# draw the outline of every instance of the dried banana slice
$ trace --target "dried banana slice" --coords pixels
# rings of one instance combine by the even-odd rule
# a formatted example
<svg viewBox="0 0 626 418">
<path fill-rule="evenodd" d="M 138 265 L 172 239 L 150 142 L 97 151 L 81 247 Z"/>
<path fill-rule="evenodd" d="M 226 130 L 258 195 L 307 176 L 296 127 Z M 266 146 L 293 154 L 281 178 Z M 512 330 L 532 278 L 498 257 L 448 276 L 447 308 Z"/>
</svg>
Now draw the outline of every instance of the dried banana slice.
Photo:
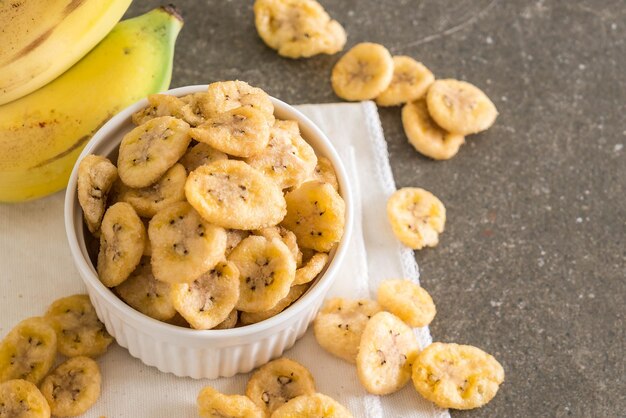
<svg viewBox="0 0 626 418">
<path fill-rule="evenodd" d="M 206 98 L 200 102 L 203 113 L 207 117 L 242 107 L 251 108 L 259 111 L 264 114 L 270 126 L 274 123 L 274 108 L 270 98 L 262 89 L 250 86 L 248 83 L 237 80 L 235 81 L 228 81 L 216 82 L 209 85 L 207 89 Z"/>
<path fill-rule="evenodd" d="M 154 276 L 158 280 L 170 283 L 187 283 L 191 282 L 216 265 L 224 256 L 226 245 L 226 233 L 223 228 L 213 225 L 205 220 L 186 202 L 180 202 L 167 207 L 156 214 L 150 222 L 148 232 L 151 241 L 152 251 L 151 263 Z"/>
<path fill-rule="evenodd" d="M 209 118 L 202 124 L 195 128 L 190 129 L 191 136 L 196 140 L 209 145 L 214 148 L 227 154 L 239 157 L 249 157 L 259 153 L 267 146 L 270 136 L 270 125 L 262 112 L 250 107 L 240 107 L 226 112 L 217 114 Z"/>
<path fill-rule="evenodd" d="M 254 5 L 255 23 L 259 35 L 269 47 L 278 51 L 279 55 L 292 58 L 310 57 L 321 53 L 334 54 L 343 49 L 347 39 L 344 28 L 336 21 L 332 19 L 317 1 L 309 0 L 257 0 Z"/>
<path fill-rule="evenodd" d="M 217 325 L 212 328 L 212 329 L 216 330 L 223 329 L 230 329 L 235 327 L 237 323 L 238 319 L 238 311 L 235 309 L 233 309 L 226 319 Z"/>
<path fill-rule="evenodd" d="M 377 293 L 377 299 L 380 305 L 387 311 L 397 316 L 407 324 L 412 327 L 422 327 L 428 325 L 434 318 L 436 314 L 436 307 L 431 297 L 428 292 L 417 284 L 409 280 L 385 280 L 379 286 Z"/>
<path fill-rule="evenodd" d="M 417 101 L 408 103 L 402 107 L 402 121 L 404 130 L 410 144 L 419 152 L 425 156 L 437 160 L 446 160 L 454 157 L 465 142 L 464 136 L 447 132 L 434 122 L 428 112 L 426 104 L 424 100 Z"/>
<path fill-rule="evenodd" d="M 101 225 L 100 248 L 97 266 L 98 275 L 103 284 L 108 287 L 114 287 L 125 281 L 139 263 L 142 256 L 146 239 L 146 233 L 144 225 L 130 204 L 123 202 L 117 202 L 106 211 Z"/>
<path fill-rule="evenodd" d="M 230 160 L 223 160 L 199 167 L 189 175 L 185 188 L 186 196 L 189 202 L 207 221 L 227 228 L 249 230 L 259 229 L 278 224 L 284 218 L 286 211 L 286 202 L 281 190 L 275 183 L 242 161 Z"/>
<path fill-rule="evenodd" d="M 392 194 L 387 203 L 387 215 L 395 235 L 404 245 L 417 250 L 427 247 L 434 247 L 438 244 L 439 236 L 444 230 L 446 218 L 446 212 L 445 207 L 441 201 L 431 193 L 421 188 L 410 188 L 406 187 L 398 190 Z"/>
<path fill-rule="evenodd" d="M 297 239 L 294 233 L 283 227 L 279 226 L 275 226 L 273 227 L 269 227 L 254 231 L 255 236 L 256 235 L 262 236 L 271 241 L 272 239 L 277 238 L 283 241 L 290 251 L 293 256 L 297 266 L 302 263 L 302 253 L 299 249 L 297 242 Z"/>
<path fill-rule="evenodd" d="M 393 56 L 394 70 L 391 84 L 376 98 L 376 104 L 380 106 L 395 106 L 420 99 L 425 96 L 428 89 L 435 79 L 433 73 L 421 63 L 408 56 Z"/>
<path fill-rule="evenodd" d="M 226 395 L 221 393 L 210 387 L 205 387 L 199 394 L 197 400 L 199 415 L 203 418 L 265 418 L 264 412 L 253 402 L 247 396 L 237 395 Z"/>
<path fill-rule="evenodd" d="M 204 111 L 203 105 L 208 98 L 207 92 L 198 92 L 196 93 L 192 93 L 185 96 L 180 97 L 180 101 L 181 100 L 188 105 L 191 110 L 192 117 L 184 118 L 192 127 L 198 126 L 206 120 L 207 115 Z"/>
<path fill-rule="evenodd" d="M 342 198 L 330 184 L 312 181 L 303 184 L 297 189 L 286 194 L 285 199 L 287 203 L 287 213 L 282 223 L 286 228 L 294 232 L 301 247 L 313 249 L 320 252 L 327 252 L 331 250 L 335 243 L 339 242 L 343 234 L 345 222 L 345 204 Z"/>
<path fill-rule="evenodd" d="M 379 304 L 373 300 L 365 299 L 353 300 L 338 298 L 334 298 L 326 301 L 314 321 L 314 332 L 316 339 L 320 346 L 330 353 L 351 363 L 355 363 L 362 332 L 370 318 L 382 310 Z"/>
<path fill-rule="evenodd" d="M 194 113 L 190 104 L 186 101 L 174 96 L 165 94 L 152 94 L 147 97 L 149 104 L 146 108 L 132 114 L 132 120 L 135 125 L 141 125 L 150 120 L 158 117 L 167 116 L 175 117 L 181 119 L 194 126 L 202 122 L 202 117 Z"/>
<path fill-rule="evenodd" d="M 248 312 L 259 312 L 271 309 L 282 299 L 287 296 L 295 276 L 295 262 L 286 245 L 279 239 L 268 240 L 259 236 L 250 236 L 242 241 L 229 255 L 228 260 L 235 264 L 240 273 L 240 286 L 239 299 L 236 305 L 237 310 Z"/>
<path fill-rule="evenodd" d="M 97 234 L 104 214 L 107 201 L 108 194 L 113 184 L 117 179 L 118 175 L 117 168 L 105 157 L 93 155 L 88 155 L 79 163 L 77 184 L 78 192 L 78 199 L 83 211 L 84 218 L 89 230 L 93 234 Z"/>
<path fill-rule="evenodd" d="M 83 356 L 95 357 L 104 353 L 113 340 L 106 330 L 103 323 L 98 318 L 87 294 L 79 294 L 59 299 L 52 303 L 46 312 L 45 317 L 54 329 L 57 335 L 57 348 L 60 353 L 68 357 Z"/>
<path fill-rule="evenodd" d="M 59 417 L 69 417 L 83 414 L 94 405 L 100 396 L 101 390 L 101 374 L 97 363 L 89 357 L 80 356 L 71 358 L 60 365 L 45 378 L 41 385 L 41 390 L 51 408 L 52 415 Z"/>
<path fill-rule="evenodd" d="M 293 285 L 298 285 L 308 283 L 312 281 L 319 275 L 326 265 L 329 257 L 327 253 L 315 253 L 304 265 L 296 270 L 295 277 Z"/>
<path fill-rule="evenodd" d="M 177 313 L 171 300 L 172 289 L 169 283 L 156 280 L 152 272 L 152 268 L 150 258 L 144 257 L 138 266 L 128 279 L 118 286 L 115 289 L 120 298 L 130 306 L 136 310 L 148 316 L 161 321 L 165 321 L 173 318 Z"/>
<path fill-rule="evenodd" d="M 305 417 L 328 418 L 353 418 L 352 414 L 343 406 L 333 399 L 320 393 L 308 395 L 304 395 L 294 398 L 279 408 L 272 414 L 271 418 L 288 418 Z"/>
<path fill-rule="evenodd" d="M 249 231 L 240 230 L 232 229 L 228 229 L 227 232 L 227 241 L 225 254 L 227 257 L 238 244 L 244 239 L 250 235 Z"/>
<path fill-rule="evenodd" d="M 332 164 L 328 158 L 324 157 L 318 157 L 318 162 L 316 167 L 310 178 L 311 180 L 315 180 L 331 184 L 334 189 L 338 191 L 339 187 L 338 181 Z"/>
<path fill-rule="evenodd" d="M 131 204 L 139 216 L 146 218 L 151 218 L 160 210 L 174 203 L 185 200 L 184 188 L 187 176 L 187 172 L 182 164 L 175 164 L 156 182 L 149 186 L 137 189 L 127 187 L 123 187 L 118 199 Z"/>
<path fill-rule="evenodd" d="M 461 135 L 466 135 L 481 132 L 492 126 L 498 115 L 495 105 L 482 90 L 469 83 L 452 79 L 436 80 L 429 88 L 426 98 L 429 113 L 438 125 L 447 131 Z"/>
<path fill-rule="evenodd" d="M 239 297 L 239 272 L 233 263 L 227 262 L 220 262 L 211 270 L 205 273 L 189 284 L 185 283 L 176 284 L 172 285 L 172 295 L 171 299 L 174 307 L 194 329 L 211 329 L 226 320 L 235 307 Z"/>
<path fill-rule="evenodd" d="M 189 124 L 179 119 L 169 116 L 163 116 L 152 119 L 137 127 L 125 135 L 120 145 L 117 165 L 119 176 L 126 186 L 138 188 L 149 186 L 155 182 L 184 155 L 191 140 L 189 133 L 190 128 Z"/>
<path fill-rule="evenodd" d="M 504 371 L 500 363 L 492 356 L 476 347 L 465 345 L 438 343 L 433 343 L 421 352 L 414 361 L 412 377 L 416 390 L 425 398 L 444 408 L 465 409 L 477 408 L 486 404 L 496 395 L 500 385 L 504 380 Z"/>
<path fill-rule="evenodd" d="M 284 310 L 301 297 L 309 287 L 308 283 L 301 285 L 295 285 L 291 287 L 287 296 L 282 299 L 272 308 L 268 310 L 254 313 L 246 312 L 241 312 L 240 321 L 242 325 L 248 325 L 260 322 L 276 315 Z"/>
<path fill-rule="evenodd" d="M 296 121 L 287 121 L 277 120 L 270 131 L 269 141 L 265 149 L 246 160 L 248 164 L 276 182 L 282 189 L 298 187 L 311 175 L 317 164 L 317 158 L 314 150 L 301 136 Z"/>
<path fill-rule="evenodd" d="M 331 83 L 336 95 L 346 100 L 357 101 L 374 99 L 390 85 L 393 77 L 394 65 L 393 60 L 389 52 L 384 46 L 373 43 L 360 43 L 348 51 L 334 66 L 331 76 Z"/>
<path fill-rule="evenodd" d="M 297 396 L 314 394 L 316 391 L 314 379 L 309 370 L 300 364 L 287 358 L 283 357 L 270 362 L 261 367 L 253 373 L 248 382 L 246 389 L 246 396 L 249 398 L 265 412 L 266 416 L 270 415 L 278 408 Z"/>
<path fill-rule="evenodd" d="M 51 413 L 50 408 L 45 398 L 37 387 L 31 382 L 21 379 L 16 379 L 0 383 L 0 418 L 49 418 Z"/>
<path fill-rule="evenodd" d="M 368 321 L 363 330 L 356 360 L 358 377 L 365 389 L 372 394 L 383 395 L 392 393 L 402 388 L 408 381 L 411 376 L 411 367 L 419 351 L 418 344 L 412 329 L 393 314 L 386 312 L 379 312 Z"/>
<path fill-rule="evenodd" d="M 57 335 L 46 319 L 39 317 L 33 317 L 24 320 L 17 324 L 6 336 L 0 344 L 0 382 L 15 379 L 23 379 L 36 384 L 46 375 L 54 363 L 57 351 Z"/>
<path fill-rule="evenodd" d="M 204 143 L 198 143 L 188 150 L 181 159 L 180 162 L 185 168 L 188 174 L 200 166 L 208 164 L 214 161 L 229 159 L 228 156 L 224 153 L 215 149 Z"/>
</svg>

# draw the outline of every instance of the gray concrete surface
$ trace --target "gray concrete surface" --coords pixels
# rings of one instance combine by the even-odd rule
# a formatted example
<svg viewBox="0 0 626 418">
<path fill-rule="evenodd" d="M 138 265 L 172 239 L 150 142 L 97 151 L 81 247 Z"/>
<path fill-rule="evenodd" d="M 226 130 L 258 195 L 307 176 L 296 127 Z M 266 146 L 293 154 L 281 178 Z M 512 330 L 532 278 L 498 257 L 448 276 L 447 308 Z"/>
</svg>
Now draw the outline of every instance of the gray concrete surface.
<svg viewBox="0 0 626 418">
<path fill-rule="evenodd" d="M 456 158 L 446 162 L 434 162 L 421 157 L 409 146 L 402 131 L 399 108 L 380 110 L 398 186 L 422 186 L 438 195 L 448 207 L 448 222 L 439 247 L 416 253 L 424 284 L 437 302 L 438 315 L 431 327 L 435 340 L 473 344 L 493 354 L 503 363 L 507 378 L 497 397 L 485 408 L 468 412 L 453 412 L 453 417 L 614 417 L 626 415 L 624 306 L 626 271 L 626 69 L 626 3 L 622 0 L 577 1 L 571 0 L 321 0 L 328 11 L 348 29 L 348 46 L 363 41 L 381 42 L 395 54 L 411 55 L 426 64 L 439 78 L 452 77 L 469 80 L 485 90 L 501 112 L 494 128 L 469 139 Z M 219 79 L 243 79 L 292 104 L 337 101 L 329 85 L 329 72 L 339 55 L 295 61 L 281 58 L 256 37 L 250 0 L 176 0 L 187 22 L 178 41 L 172 86 L 204 83 Z M 160 4 L 157 0 L 135 1 L 127 15 L 136 15 Z"/>
</svg>

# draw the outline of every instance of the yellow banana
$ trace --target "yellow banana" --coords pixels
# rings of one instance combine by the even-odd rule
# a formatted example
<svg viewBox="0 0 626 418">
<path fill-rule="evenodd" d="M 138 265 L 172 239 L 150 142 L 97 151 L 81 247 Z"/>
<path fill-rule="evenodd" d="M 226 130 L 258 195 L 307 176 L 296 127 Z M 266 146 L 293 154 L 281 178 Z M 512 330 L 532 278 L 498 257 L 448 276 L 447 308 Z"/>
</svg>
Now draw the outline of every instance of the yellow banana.
<svg viewBox="0 0 626 418">
<path fill-rule="evenodd" d="M 0 2 L 0 46 L 0 105 L 27 95 L 56 78 L 89 52 L 97 43 L 101 41 L 120 19 L 131 3 L 131 0 L 9 0 Z"/>
<path fill-rule="evenodd" d="M 171 7 L 156 9 L 141 16 L 118 23 L 108 36 L 86 56 L 66 72 L 49 84 L 29 95 L 0 107 L 0 202 L 14 202 L 32 199 L 48 195 L 65 187 L 72 168 L 83 147 L 99 127 L 120 110 L 147 95 L 167 89 L 170 83 L 175 40 L 182 26 L 182 19 Z"/>
</svg>

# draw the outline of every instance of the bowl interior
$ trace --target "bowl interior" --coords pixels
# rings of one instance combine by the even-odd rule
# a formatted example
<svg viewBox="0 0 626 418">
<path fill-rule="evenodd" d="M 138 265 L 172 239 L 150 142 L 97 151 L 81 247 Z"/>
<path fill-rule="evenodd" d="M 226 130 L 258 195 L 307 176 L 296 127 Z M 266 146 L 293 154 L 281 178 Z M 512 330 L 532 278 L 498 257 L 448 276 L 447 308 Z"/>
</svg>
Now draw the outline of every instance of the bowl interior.
<svg viewBox="0 0 626 418">
<path fill-rule="evenodd" d="M 84 226 L 81 209 L 76 194 L 77 163 L 71 175 L 66 194 L 65 216 L 68 238 L 75 261 L 87 283 L 111 304 L 132 318 L 165 330 L 180 332 L 223 334 L 238 334 L 263 330 L 302 311 L 311 299 L 323 297 L 331 283 L 330 276 L 336 275 L 336 270 L 346 248 L 351 234 L 352 202 L 346 171 L 338 155 L 324 134 L 307 118 L 295 109 L 279 100 L 272 98 L 275 109 L 275 116 L 280 119 L 289 119 L 298 121 L 302 136 L 314 149 L 317 155 L 327 157 L 333 164 L 340 187 L 340 193 L 346 204 L 346 223 L 343 237 L 340 242 L 330 254 L 329 261 L 322 272 L 309 288 L 305 294 L 281 313 L 262 322 L 232 329 L 199 331 L 180 327 L 156 320 L 140 313 L 124 303 L 109 289 L 100 282 L 95 268 L 99 241 L 92 236 Z M 106 155 L 113 163 L 117 161 L 118 147 L 124 135 L 135 127 L 131 120 L 132 113 L 146 106 L 148 101 L 144 99 L 121 112 L 114 117 L 98 131 L 84 149 L 78 160 L 89 154 Z M 206 91 L 206 85 L 198 85 L 169 90 L 168 94 L 180 96 L 196 92 Z"/>
</svg>

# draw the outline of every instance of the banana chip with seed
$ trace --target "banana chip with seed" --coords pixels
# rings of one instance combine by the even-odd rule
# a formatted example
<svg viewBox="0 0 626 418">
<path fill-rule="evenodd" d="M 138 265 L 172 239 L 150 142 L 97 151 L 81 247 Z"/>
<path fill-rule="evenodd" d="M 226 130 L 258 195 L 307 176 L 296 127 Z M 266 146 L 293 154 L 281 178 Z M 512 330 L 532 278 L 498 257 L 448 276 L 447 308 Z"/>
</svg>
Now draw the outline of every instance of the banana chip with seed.
<svg viewBox="0 0 626 418">
<path fill-rule="evenodd" d="M 421 352 L 417 357 L 413 366 L 412 377 L 416 390 L 425 398 L 444 408 L 465 409 L 477 408 L 486 404 L 495 396 L 504 379 L 504 371 L 501 365 L 494 357 L 475 347 L 465 345 L 438 343 L 433 343 Z"/>
<path fill-rule="evenodd" d="M 358 101 L 374 99 L 390 86 L 393 77 L 394 65 L 392 57 L 389 52 L 384 46 L 373 43 L 359 43 L 351 49 L 336 63 L 332 71 L 331 78 L 332 87 L 336 95 L 346 100 L 353 101 Z"/>
</svg>

